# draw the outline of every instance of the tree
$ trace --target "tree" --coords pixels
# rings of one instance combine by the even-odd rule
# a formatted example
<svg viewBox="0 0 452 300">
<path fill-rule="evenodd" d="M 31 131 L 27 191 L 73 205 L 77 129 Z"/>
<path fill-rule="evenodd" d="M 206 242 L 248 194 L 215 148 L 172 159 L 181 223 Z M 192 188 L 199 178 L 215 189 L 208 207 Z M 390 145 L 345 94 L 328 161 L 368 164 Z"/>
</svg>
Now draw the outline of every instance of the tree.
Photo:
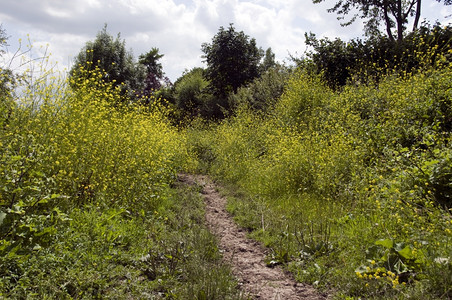
<svg viewBox="0 0 452 300">
<path fill-rule="evenodd" d="M 4 29 L 2 24 L 0 24 L 0 58 L 4 53 L 5 55 L 5 50 L 2 48 L 7 46 L 7 42 L 8 36 L 7 38 L 6 30 Z"/>
<path fill-rule="evenodd" d="M 270 46 L 265 52 L 265 57 L 264 55 L 263 60 L 260 66 L 260 72 L 261 74 L 270 69 L 276 66 L 277 64 L 275 60 L 275 55 L 272 50 Z"/>
<path fill-rule="evenodd" d="M 236 107 L 240 107 L 241 105 L 245 105 L 255 111 L 267 112 L 273 108 L 282 94 L 287 83 L 288 79 L 291 74 L 291 69 L 283 65 L 275 64 L 274 66 L 269 68 L 259 77 L 254 79 L 253 82 L 244 87 L 239 88 L 237 92 L 228 96 L 231 106 Z"/>
<path fill-rule="evenodd" d="M 203 75 L 204 71 L 202 68 L 193 68 L 192 70 L 184 72 L 184 74 L 175 82 L 174 87 L 175 103 L 178 108 L 182 110 L 186 113 L 192 116 L 200 114 L 202 106 L 205 104 L 205 91 L 209 83 L 206 80 Z"/>
<path fill-rule="evenodd" d="M 348 44 L 337 37 L 333 42 L 326 38 L 318 40 L 312 32 L 310 35 L 305 34 L 306 42 L 307 45 L 313 47 L 313 52 L 307 54 L 313 62 L 310 68 L 314 73 L 321 74 L 323 78 L 330 87 L 334 89 L 345 85 L 350 76 L 350 70 L 354 66 L 355 61 L 360 58 L 355 57 L 355 53 L 349 50 Z"/>
<path fill-rule="evenodd" d="M 327 38 L 317 39 L 314 34 L 306 34 L 306 44 L 312 47 L 312 51 L 306 53 L 307 59 L 294 59 L 298 66 L 310 72 L 321 75 L 329 87 L 333 89 L 339 89 L 350 81 L 364 83 L 369 82 L 376 83 L 390 72 L 413 73 L 426 67 L 435 66 L 447 66 L 452 60 L 452 56 L 450 52 L 452 39 L 452 26 L 441 26 L 437 24 L 433 27 L 422 25 L 418 30 L 408 33 L 401 42 L 392 41 L 384 35 L 368 39 L 364 41 L 357 39 L 346 42 L 337 38 L 332 41 Z"/>
<path fill-rule="evenodd" d="M 414 17 L 412 31 L 418 29 L 421 12 L 421 0 L 339 0 L 334 7 L 328 9 L 328 12 L 335 12 L 339 15 L 338 19 L 344 19 L 346 15 L 354 11 L 358 11 L 349 21 L 340 25 L 346 26 L 352 23 L 359 17 L 367 20 L 365 23 L 365 30 L 367 35 L 373 36 L 379 33 L 379 28 L 382 21 L 385 24 L 386 32 L 390 41 L 395 41 L 397 36 L 397 41 L 403 40 L 405 30 L 406 31 L 409 18 Z M 444 4 L 448 5 L 452 4 L 452 0 L 444 0 Z M 326 0 L 313 0 L 314 3 L 319 3 Z"/>
<path fill-rule="evenodd" d="M 15 88 L 17 76 L 14 75 L 12 70 L 7 66 L 0 66 L 0 130 L 4 128 L 8 121 L 11 116 L 13 109 L 16 105 L 12 94 Z M 8 38 L 6 31 L 0 23 L 0 58 L 7 52 L 3 48 L 8 46 L 7 42 Z"/>
<path fill-rule="evenodd" d="M 134 61 L 133 54 L 125 49 L 125 41 L 121 40 L 119 32 L 115 40 L 107 31 L 107 24 L 103 29 L 98 33 L 95 40 L 87 42 L 78 55 L 70 72 L 70 76 L 76 76 L 80 75 L 80 68 L 89 69 L 93 69 L 97 67 L 101 70 L 105 72 L 104 80 L 111 83 L 115 86 L 119 86 L 125 95 L 135 96 L 137 91 L 142 91 L 145 79 L 145 72 L 144 68 L 137 65 Z"/>
<path fill-rule="evenodd" d="M 201 47 L 205 55 L 203 57 L 207 65 L 205 76 L 210 82 L 209 88 L 211 89 L 213 95 L 221 99 L 220 106 L 227 110 L 228 109 L 227 98 L 228 94 L 235 92 L 242 86 L 250 82 L 255 78 L 259 76 L 259 63 L 262 57 L 262 51 L 257 48 L 255 39 L 251 39 L 242 31 L 237 33 L 231 23 L 228 29 L 220 27 L 219 31 L 214 37 L 211 44 L 205 43 Z"/>
<path fill-rule="evenodd" d="M 152 92 L 161 88 L 162 86 L 162 79 L 169 83 L 169 79 L 164 78 L 164 74 L 162 65 L 158 62 L 164 55 L 159 53 L 159 49 L 154 47 L 148 52 L 139 56 L 139 63 L 146 67 L 146 71 L 147 73 L 145 83 L 144 92 L 144 96 L 151 96 Z"/>
</svg>

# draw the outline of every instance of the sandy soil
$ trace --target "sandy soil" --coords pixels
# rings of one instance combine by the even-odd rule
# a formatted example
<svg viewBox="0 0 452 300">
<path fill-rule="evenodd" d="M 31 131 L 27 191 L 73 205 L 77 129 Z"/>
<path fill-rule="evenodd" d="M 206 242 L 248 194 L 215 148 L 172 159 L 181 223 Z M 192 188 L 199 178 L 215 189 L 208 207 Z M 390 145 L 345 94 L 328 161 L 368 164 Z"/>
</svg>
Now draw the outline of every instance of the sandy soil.
<svg viewBox="0 0 452 300">
<path fill-rule="evenodd" d="M 203 187 L 202 192 L 206 205 L 206 223 L 211 232 L 215 234 L 219 241 L 219 247 L 223 254 L 224 260 L 231 265 L 234 274 L 238 280 L 244 293 L 254 299 L 305 299 L 309 300 L 318 299 L 328 299 L 319 294 L 313 287 L 296 282 L 290 274 L 284 271 L 278 266 L 270 268 L 266 264 L 264 260 L 266 255 L 265 248 L 258 243 L 246 237 L 246 232 L 237 226 L 230 215 L 225 209 L 226 199 L 219 194 L 215 185 L 207 176 L 201 175 L 180 174 L 179 181 L 189 185 L 199 185 Z"/>
</svg>

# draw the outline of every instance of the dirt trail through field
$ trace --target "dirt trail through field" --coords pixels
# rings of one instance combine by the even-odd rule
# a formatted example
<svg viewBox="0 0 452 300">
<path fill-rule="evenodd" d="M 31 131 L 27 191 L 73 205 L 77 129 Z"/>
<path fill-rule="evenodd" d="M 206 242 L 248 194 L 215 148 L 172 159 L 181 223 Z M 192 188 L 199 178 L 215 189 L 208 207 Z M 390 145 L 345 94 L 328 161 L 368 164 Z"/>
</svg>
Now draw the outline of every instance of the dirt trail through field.
<svg viewBox="0 0 452 300">
<path fill-rule="evenodd" d="M 258 243 L 246 237 L 246 232 L 237 226 L 230 215 L 225 209 L 226 199 L 218 193 L 215 185 L 207 176 L 183 174 L 179 176 L 179 181 L 189 185 L 198 185 L 202 186 L 202 193 L 206 203 L 206 222 L 209 229 L 218 237 L 219 243 L 219 247 L 223 254 L 224 260 L 231 265 L 234 274 L 239 281 L 241 287 L 245 294 L 250 296 L 254 299 L 286 299 L 290 300 L 305 299 L 309 300 L 318 299 L 326 299 L 313 288 L 296 282 L 290 275 L 278 267 L 269 268 L 264 261 L 266 254 L 264 248 Z"/>
</svg>

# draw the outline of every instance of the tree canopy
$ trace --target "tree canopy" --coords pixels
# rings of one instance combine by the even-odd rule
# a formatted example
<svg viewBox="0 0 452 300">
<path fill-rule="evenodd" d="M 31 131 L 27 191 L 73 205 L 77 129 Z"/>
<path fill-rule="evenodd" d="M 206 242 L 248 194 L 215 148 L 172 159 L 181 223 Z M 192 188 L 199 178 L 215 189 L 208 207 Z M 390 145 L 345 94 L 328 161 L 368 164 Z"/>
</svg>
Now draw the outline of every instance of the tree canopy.
<svg viewBox="0 0 452 300">
<path fill-rule="evenodd" d="M 8 37 L 7 36 L 6 31 L 0 23 L 0 56 L 2 56 L 5 52 L 3 48 L 3 47 L 7 46 L 7 41 Z"/>
<path fill-rule="evenodd" d="M 14 106 L 14 102 L 11 98 L 11 90 L 14 83 L 14 77 L 11 70 L 8 68 L 3 67 L 5 66 L 0 66 L 0 129 L 6 123 L 10 115 L 12 110 L 12 106 Z M 0 26 L 0 56 L 1 58 L 6 51 L 3 48 L 7 46 L 7 41 L 8 37 L 5 30 L 1 24 Z"/>
<path fill-rule="evenodd" d="M 166 78 L 164 78 L 164 74 L 162 65 L 159 61 L 164 55 L 159 53 L 159 49 L 154 47 L 148 52 L 139 56 L 139 64 L 140 64 L 146 67 L 146 75 L 144 91 L 144 95 L 147 96 L 151 95 L 152 91 L 160 89 L 162 86 L 161 80 L 168 82 L 170 81 Z"/>
<path fill-rule="evenodd" d="M 410 18 L 414 18 L 412 28 L 413 31 L 418 28 L 421 14 L 421 0 L 409 0 L 405 1 L 399 0 L 338 0 L 334 6 L 327 11 L 334 12 L 339 15 L 338 19 L 343 20 L 345 16 L 351 13 L 355 13 L 351 19 L 341 25 L 349 25 L 355 21 L 358 17 L 365 19 L 365 30 L 367 35 L 373 36 L 380 33 L 380 24 L 384 23 L 387 36 L 391 40 L 402 40 L 406 31 Z M 444 0 L 444 4 L 448 5 L 452 4 L 452 0 Z M 313 0 L 314 3 L 319 3 L 326 0 Z"/>
<path fill-rule="evenodd" d="M 104 81 L 111 82 L 116 86 L 120 86 L 124 93 L 131 95 L 135 94 L 135 91 L 142 91 L 145 77 L 145 72 L 144 68 L 136 65 L 132 52 L 126 50 L 125 41 L 120 39 L 120 34 L 117 35 L 116 39 L 107 32 L 107 25 L 105 25 L 101 31 L 99 31 L 94 41 L 88 41 L 85 46 L 76 57 L 74 64 L 70 72 L 70 76 L 76 76 L 80 74 L 80 68 L 91 69 L 98 68 L 105 72 Z"/>
<path fill-rule="evenodd" d="M 203 56 L 207 65 L 205 76 L 210 82 L 209 86 L 213 94 L 217 97 L 225 99 L 229 93 L 236 92 L 238 88 L 250 82 L 259 75 L 259 63 L 262 57 L 262 52 L 256 45 L 255 39 L 248 36 L 242 31 L 237 32 L 234 28 L 232 23 L 228 28 L 221 27 L 210 43 L 204 43 L 201 48 L 205 55 Z M 227 106 L 227 101 L 222 105 Z"/>
<path fill-rule="evenodd" d="M 203 93 L 208 85 L 208 81 L 206 81 L 203 75 L 204 71 L 202 68 L 197 67 L 189 71 L 187 71 L 175 82 L 174 87 L 175 101 L 177 107 L 191 115 L 196 115 L 200 113 L 201 108 L 204 104 L 206 95 Z"/>
<path fill-rule="evenodd" d="M 356 39 L 347 42 L 337 38 L 331 41 L 327 38 L 317 39 L 314 34 L 306 34 L 306 44 L 312 47 L 312 51 L 306 53 L 308 59 L 294 59 L 296 63 L 311 72 L 321 75 L 330 88 L 339 89 L 345 85 L 351 80 L 363 83 L 369 78 L 376 82 L 387 74 L 393 72 L 413 73 L 429 65 L 436 65 L 441 64 L 446 65 L 452 61 L 450 53 L 452 37 L 452 26 L 441 26 L 437 24 L 432 27 L 423 25 L 416 31 L 408 33 L 402 41 L 392 41 L 385 36 L 381 36 L 366 40 Z"/>
<path fill-rule="evenodd" d="M 270 46 L 265 52 L 265 54 L 263 58 L 263 60 L 260 66 L 260 72 L 262 73 L 276 66 L 277 64 L 275 59 L 275 55 L 272 50 Z"/>
</svg>

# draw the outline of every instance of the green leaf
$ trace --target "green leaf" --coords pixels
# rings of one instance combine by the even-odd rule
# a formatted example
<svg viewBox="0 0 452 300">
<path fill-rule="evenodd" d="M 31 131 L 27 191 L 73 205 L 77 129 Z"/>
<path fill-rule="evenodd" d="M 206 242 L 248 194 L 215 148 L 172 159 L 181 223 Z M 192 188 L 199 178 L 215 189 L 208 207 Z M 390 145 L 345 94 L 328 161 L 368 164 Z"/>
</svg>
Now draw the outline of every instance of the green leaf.
<svg viewBox="0 0 452 300">
<path fill-rule="evenodd" d="M 409 271 L 408 267 L 399 259 L 394 265 L 393 267 L 397 274 L 398 272 L 398 274 Z"/>
<path fill-rule="evenodd" d="M 375 245 L 374 245 L 370 247 L 366 250 L 366 257 L 369 259 L 374 259 L 381 256 L 381 248 Z"/>
<path fill-rule="evenodd" d="M 47 227 L 40 231 L 34 234 L 34 236 L 38 237 L 43 236 L 47 234 L 51 235 L 55 233 L 56 232 L 55 227 L 51 226 L 49 227 Z"/>
<path fill-rule="evenodd" d="M 12 162 L 17 161 L 18 161 L 22 159 L 22 156 L 16 156 L 18 155 L 14 156 L 11 156 L 11 161 L 14 161 Z"/>
<path fill-rule="evenodd" d="M 410 246 L 405 246 L 404 248 L 398 251 L 398 254 L 402 257 L 406 259 L 412 259 L 413 257 L 412 250 Z"/>
<path fill-rule="evenodd" d="M 440 161 L 437 159 L 433 159 L 435 160 L 425 161 L 423 164 L 423 166 L 428 167 L 435 165 L 437 165 Z"/>
<path fill-rule="evenodd" d="M 375 242 L 375 245 L 380 245 L 388 249 L 394 248 L 393 247 L 393 240 L 389 239 L 380 239 Z"/>
</svg>

